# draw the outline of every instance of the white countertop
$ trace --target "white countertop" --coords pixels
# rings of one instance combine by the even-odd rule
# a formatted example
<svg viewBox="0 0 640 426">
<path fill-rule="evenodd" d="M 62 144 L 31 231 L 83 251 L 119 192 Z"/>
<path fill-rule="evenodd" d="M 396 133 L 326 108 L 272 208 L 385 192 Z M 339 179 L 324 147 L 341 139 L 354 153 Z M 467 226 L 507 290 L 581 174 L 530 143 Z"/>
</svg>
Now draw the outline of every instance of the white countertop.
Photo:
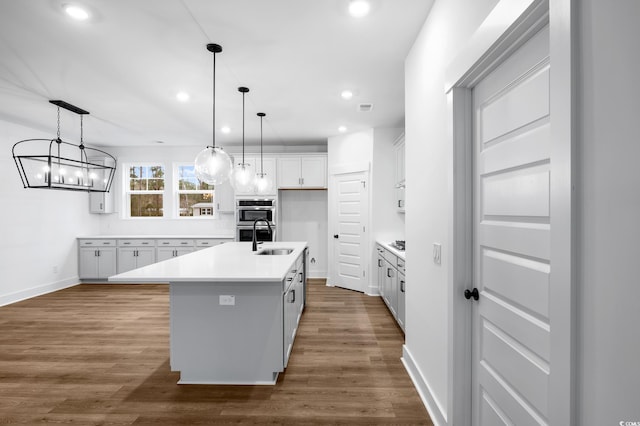
<svg viewBox="0 0 640 426">
<path fill-rule="evenodd" d="M 89 235 L 76 237 L 79 239 L 235 239 L 235 235 L 234 230 L 230 232 L 221 232 L 217 234 L 179 235 L 138 235 L 134 234 L 118 235 Z"/>
<path fill-rule="evenodd" d="M 401 251 L 391 246 L 391 242 L 377 241 L 375 241 L 393 254 L 404 260 L 405 260 L 405 251 Z"/>
<path fill-rule="evenodd" d="M 120 274 L 109 277 L 109 281 L 127 283 L 199 282 L 271 282 L 284 280 L 292 265 L 307 246 L 307 242 L 266 242 L 258 246 L 258 252 L 267 248 L 293 248 L 293 252 L 288 255 L 257 255 L 251 251 L 252 242 L 230 242 L 191 253 Z"/>
</svg>

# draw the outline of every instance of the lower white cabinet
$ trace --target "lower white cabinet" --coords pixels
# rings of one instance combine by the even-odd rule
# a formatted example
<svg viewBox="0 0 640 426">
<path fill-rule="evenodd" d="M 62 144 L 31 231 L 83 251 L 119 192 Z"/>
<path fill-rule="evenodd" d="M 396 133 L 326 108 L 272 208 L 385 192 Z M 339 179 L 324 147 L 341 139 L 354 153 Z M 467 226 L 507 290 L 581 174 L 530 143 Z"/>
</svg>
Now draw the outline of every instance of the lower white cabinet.
<svg viewBox="0 0 640 426">
<path fill-rule="evenodd" d="M 188 239 L 163 239 L 157 241 L 156 261 L 159 262 L 190 253 L 194 251 L 194 240 Z"/>
<path fill-rule="evenodd" d="M 377 262 L 378 270 L 377 275 L 380 294 L 383 300 L 403 331 L 405 330 L 405 289 L 406 285 L 405 278 L 405 261 L 378 244 L 376 247 L 377 253 Z"/>
<path fill-rule="evenodd" d="M 284 365 L 286 368 L 301 316 L 304 309 L 305 280 L 306 274 L 304 269 L 303 256 L 300 256 L 297 260 L 285 279 L 284 285 L 285 291 L 283 297 L 284 341 Z"/>
<path fill-rule="evenodd" d="M 80 279 L 105 279 L 110 276 L 190 253 L 194 251 L 203 249 L 234 240 L 231 238 L 210 238 L 192 239 L 170 238 L 130 238 L 120 239 L 94 238 L 79 238 L 79 259 L 78 266 Z"/>
<path fill-rule="evenodd" d="M 115 274 L 117 269 L 116 252 L 116 240 L 82 240 L 79 245 L 79 279 L 103 279 Z"/>
<path fill-rule="evenodd" d="M 119 241 L 118 254 L 118 267 L 117 269 L 118 273 L 122 273 L 145 266 L 152 264 L 156 262 L 156 252 L 155 245 L 152 240 L 150 245 L 141 245 L 121 246 Z"/>
</svg>

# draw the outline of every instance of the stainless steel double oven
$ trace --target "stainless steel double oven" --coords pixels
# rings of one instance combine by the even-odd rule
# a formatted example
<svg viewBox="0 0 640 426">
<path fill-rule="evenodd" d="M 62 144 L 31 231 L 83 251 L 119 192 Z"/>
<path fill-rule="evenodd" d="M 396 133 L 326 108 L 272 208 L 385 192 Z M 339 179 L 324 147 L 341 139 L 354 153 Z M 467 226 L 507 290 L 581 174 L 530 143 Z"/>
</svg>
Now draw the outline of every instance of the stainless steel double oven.
<svg viewBox="0 0 640 426">
<path fill-rule="evenodd" d="M 272 198 L 253 199 L 247 198 L 246 199 L 236 199 L 236 212 L 237 226 L 236 241 L 252 241 L 253 237 L 253 227 L 255 220 L 260 219 L 262 220 L 256 224 L 256 237 L 257 241 L 276 241 L 276 200 Z M 271 225 L 271 232 L 268 230 Z M 264 222 L 268 222 L 269 226 Z"/>
</svg>

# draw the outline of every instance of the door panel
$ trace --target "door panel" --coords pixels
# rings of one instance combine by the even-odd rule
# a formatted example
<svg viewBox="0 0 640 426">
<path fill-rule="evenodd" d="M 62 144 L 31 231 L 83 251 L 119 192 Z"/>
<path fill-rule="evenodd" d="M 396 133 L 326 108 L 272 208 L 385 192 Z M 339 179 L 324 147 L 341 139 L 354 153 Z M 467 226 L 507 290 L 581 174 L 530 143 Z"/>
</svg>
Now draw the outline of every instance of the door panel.
<svg viewBox="0 0 640 426">
<path fill-rule="evenodd" d="M 548 27 L 544 27 L 473 89 L 474 151 L 474 284 L 481 294 L 473 309 L 473 424 L 487 425 L 512 424 L 547 424 L 549 383 L 550 337 L 552 331 L 549 321 L 550 243 L 550 137 Z"/>
<path fill-rule="evenodd" d="M 358 291 L 365 292 L 365 280 L 364 273 L 366 265 L 366 251 L 365 226 L 368 220 L 368 191 L 366 183 L 366 176 L 363 172 L 335 175 L 336 201 L 336 215 L 333 222 L 338 239 L 333 239 L 335 256 L 334 265 L 334 285 Z"/>
</svg>

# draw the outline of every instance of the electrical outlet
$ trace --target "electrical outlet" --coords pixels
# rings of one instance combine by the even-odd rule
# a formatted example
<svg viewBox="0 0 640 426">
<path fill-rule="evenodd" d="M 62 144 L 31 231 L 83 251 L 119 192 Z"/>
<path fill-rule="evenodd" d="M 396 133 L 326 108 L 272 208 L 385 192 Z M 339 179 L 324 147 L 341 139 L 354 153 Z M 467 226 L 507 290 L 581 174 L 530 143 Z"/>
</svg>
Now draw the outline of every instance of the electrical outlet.
<svg viewBox="0 0 640 426">
<path fill-rule="evenodd" d="M 441 263 L 441 244 L 437 243 L 433 243 L 433 262 L 438 265 L 442 264 Z"/>
<path fill-rule="evenodd" d="M 219 305 L 231 306 L 235 305 L 235 296 L 233 295 L 220 295 L 219 298 Z"/>
</svg>

